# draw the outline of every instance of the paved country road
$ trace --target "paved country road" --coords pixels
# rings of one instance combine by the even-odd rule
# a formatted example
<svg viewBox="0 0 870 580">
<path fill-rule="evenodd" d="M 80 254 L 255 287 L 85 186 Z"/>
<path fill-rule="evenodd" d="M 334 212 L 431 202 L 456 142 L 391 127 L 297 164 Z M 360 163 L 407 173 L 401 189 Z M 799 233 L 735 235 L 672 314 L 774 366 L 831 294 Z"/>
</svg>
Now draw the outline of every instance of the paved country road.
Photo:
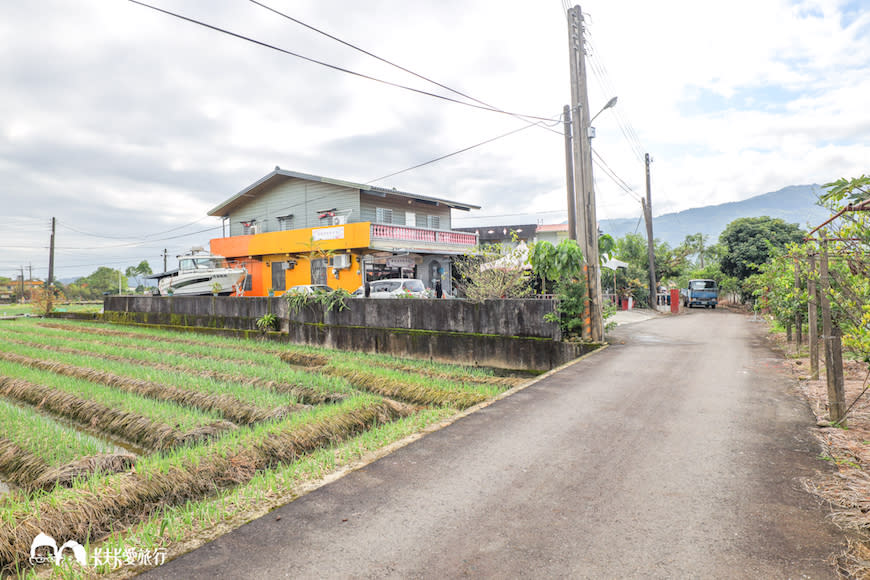
<svg viewBox="0 0 870 580">
<path fill-rule="evenodd" d="M 810 433 L 814 420 L 781 366 L 781 359 L 764 345 L 763 329 L 741 314 L 696 309 L 686 315 L 660 318 L 619 327 L 612 335 L 613 345 L 463 419 L 145 575 L 152 578 L 453 578 L 462 576 L 504 578 L 834 578 L 825 559 L 840 546 L 839 536 L 813 498 L 799 488 L 798 478 L 827 468 Z"/>
</svg>

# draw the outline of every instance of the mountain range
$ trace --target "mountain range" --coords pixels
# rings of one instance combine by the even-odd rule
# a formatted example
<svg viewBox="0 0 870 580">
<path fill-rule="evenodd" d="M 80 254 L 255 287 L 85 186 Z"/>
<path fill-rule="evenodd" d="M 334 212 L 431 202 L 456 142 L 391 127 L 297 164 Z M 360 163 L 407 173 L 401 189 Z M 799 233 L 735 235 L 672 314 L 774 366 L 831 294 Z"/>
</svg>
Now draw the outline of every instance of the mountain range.
<svg viewBox="0 0 870 580">
<path fill-rule="evenodd" d="M 709 243 L 717 243 L 720 234 L 730 222 L 738 218 L 767 216 L 782 219 L 788 223 L 795 223 L 805 229 L 810 229 L 818 225 L 832 215 L 830 211 L 817 205 L 818 197 L 824 190 L 818 184 L 789 186 L 777 191 L 755 196 L 741 201 L 689 209 L 680 212 L 664 214 L 653 218 L 653 238 L 668 242 L 672 247 L 684 241 L 686 235 L 701 233 L 707 235 Z M 617 238 L 636 232 L 646 237 L 645 226 L 636 219 L 608 219 L 599 221 L 599 227 L 605 233 Z"/>
</svg>

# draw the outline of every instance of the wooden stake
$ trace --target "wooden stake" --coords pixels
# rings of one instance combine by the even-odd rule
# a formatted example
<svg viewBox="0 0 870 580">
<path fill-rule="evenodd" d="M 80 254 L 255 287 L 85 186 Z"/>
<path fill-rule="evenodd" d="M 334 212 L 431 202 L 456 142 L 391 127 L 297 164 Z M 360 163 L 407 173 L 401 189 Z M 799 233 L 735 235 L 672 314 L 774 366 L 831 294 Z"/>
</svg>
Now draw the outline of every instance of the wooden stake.
<svg viewBox="0 0 870 580">
<path fill-rule="evenodd" d="M 841 345 L 839 329 L 834 327 L 829 299 L 830 282 L 828 264 L 828 241 L 823 239 L 821 243 L 820 270 L 820 306 L 822 311 L 823 329 L 823 336 L 825 348 L 825 359 L 829 412 L 831 421 L 845 427 L 844 413 L 846 408 L 845 401 Z"/>
<path fill-rule="evenodd" d="M 815 277 L 816 273 L 815 254 L 811 254 L 808 259 L 807 288 L 808 286 L 808 315 L 810 358 L 810 375 L 812 380 L 818 380 L 819 376 L 818 307 L 818 297 L 816 281 Z"/>
</svg>

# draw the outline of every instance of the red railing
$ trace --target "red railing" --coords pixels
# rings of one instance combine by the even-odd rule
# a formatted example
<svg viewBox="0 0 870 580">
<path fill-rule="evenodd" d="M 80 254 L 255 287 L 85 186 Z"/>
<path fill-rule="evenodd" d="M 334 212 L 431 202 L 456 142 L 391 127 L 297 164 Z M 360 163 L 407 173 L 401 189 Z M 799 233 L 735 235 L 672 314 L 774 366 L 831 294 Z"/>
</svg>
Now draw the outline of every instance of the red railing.
<svg viewBox="0 0 870 580">
<path fill-rule="evenodd" d="M 371 227 L 371 237 L 376 238 L 394 240 L 411 241 L 449 245 L 477 246 L 477 238 L 476 234 L 471 233 L 433 230 L 373 223 Z"/>
</svg>

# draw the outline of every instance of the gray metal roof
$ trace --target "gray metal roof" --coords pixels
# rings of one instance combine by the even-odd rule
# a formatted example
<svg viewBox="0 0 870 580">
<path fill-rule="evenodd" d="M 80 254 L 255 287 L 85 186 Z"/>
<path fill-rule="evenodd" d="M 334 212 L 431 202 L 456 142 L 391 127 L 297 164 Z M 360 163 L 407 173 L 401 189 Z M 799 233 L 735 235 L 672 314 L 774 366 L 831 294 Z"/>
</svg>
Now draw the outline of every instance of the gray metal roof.
<svg viewBox="0 0 870 580">
<path fill-rule="evenodd" d="M 445 205 L 451 208 L 466 211 L 473 209 L 480 209 L 480 206 L 405 192 L 397 190 L 364 184 L 360 184 L 342 180 L 285 170 L 276 167 L 275 170 L 212 209 L 207 214 L 211 216 L 224 216 L 235 207 L 256 197 L 270 186 L 271 182 L 277 178 L 293 178 L 341 186 L 359 190 L 363 193 L 384 197 L 388 194 L 422 201 L 440 205 Z"/>
</svg>

